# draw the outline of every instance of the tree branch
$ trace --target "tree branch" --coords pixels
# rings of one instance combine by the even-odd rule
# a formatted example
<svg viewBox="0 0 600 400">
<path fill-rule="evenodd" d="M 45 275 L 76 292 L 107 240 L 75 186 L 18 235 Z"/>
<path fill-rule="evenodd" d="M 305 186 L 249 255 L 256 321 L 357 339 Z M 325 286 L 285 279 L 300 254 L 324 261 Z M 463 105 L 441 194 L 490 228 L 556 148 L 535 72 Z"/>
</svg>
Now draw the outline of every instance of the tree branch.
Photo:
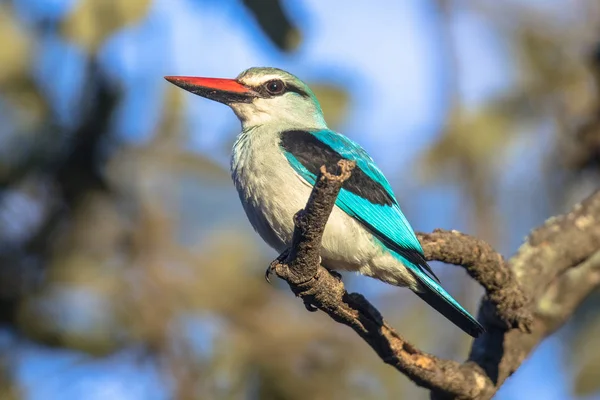
<svg viewBox="0 0 600 400">
<path fill-rule="evenodd" d="M 529 301 L 517 282 L 514 275 L 507 265 L 503 257 L 484 241 L 454 230 L 450 231 L 439 229 L 435 229 L 432 234 L 418 233 L 417 235 L 422 244 L 427 260 L 435 260 L 464 267 L 469 275 L 482 285 L 495 313 L 487 316 L 487 324 L 500 323 L 503 328 L 517 328 L 526 332 L 530 330 L 533 319 L 527 305 Z"/>
<path fill-rule="evenodd" d="M 489 399 L 518 367 L 539 342 L 565 322 L 572 312 L 591 291 L 600 285 L 600 191 L 568 214 L 552 219 L 531 234 L 526 244 L 507 262 L 488 244 L 476 238 L 454 231 L 437 230 L 430 234 L 419 234 L 427 259 L 464 266 L 471 277 L 479 282 L 486 290 L 479 314 L 487 332 L 474 341 L 469 359 L 464 363 L 441 359 L 420 350 L 403 339 L 383 318 L 377 309 L 360 294 L 347 293 L 340 279 L 319 264 L 322 235 L 340 189 L 354 167 L 354 163 L 342 159 L 336 172 L 331 174 L 322 167 L 305 209 L 298 212 L 294 219 L 295 229 L 291 248 L 272 263 L 267 272 L 273 271 L 288 283 L 293 292 L 302 299 L 309 311 L 322 310 L 334 320 L 352 328 L 381 358 L 421 386 L 430 389 L 432 398 L 471 399 Z M 565 289 L 577 287 L 576 295 L 565 296 Z"/>
<path fill-rule="evenodd" d="M 545 224 L 533 231 L 515 255 L 507 262 L 522 288 L 532 298 L 530 306 L 534 319 L 530 335 L 513 329 L 507 331 L 492 329 L 473 343 L 469 360 L 481 365 L 494 383 L 489 398 L 520 365 L 529 354 L 544 339 L 565 323 L 575 309 L 599 284 L 596 255 L 600 249 L 600 190 L 575 206 L 569 213 L 548 219 Z M 552 294 L 575 277 L 578 285 L 576 291 L 558 296 Z M 554 317 L 548 318 L 548 310 L 552 310 Z M 485 300 L 480 308 L 486 307 Z"/>
</svg>

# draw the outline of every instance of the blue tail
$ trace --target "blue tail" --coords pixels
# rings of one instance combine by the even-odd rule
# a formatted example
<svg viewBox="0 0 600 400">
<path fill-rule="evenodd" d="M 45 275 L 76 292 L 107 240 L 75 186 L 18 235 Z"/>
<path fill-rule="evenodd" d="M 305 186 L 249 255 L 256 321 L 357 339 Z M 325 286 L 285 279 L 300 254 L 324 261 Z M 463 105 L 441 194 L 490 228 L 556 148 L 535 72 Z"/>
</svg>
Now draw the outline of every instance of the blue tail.
<svg viewBox="0 0 600 400">
<path fill-rule="evenodd" d="M 482 325 L 473 317 L 435 281 L 428 276 L 414 273 L 413 274 L 421 284 L 422 291 L 415 293 L 422 299 L 452 322 L 457 326 L 470 335 L 476 338 L 485 331 Z"/>
<path fill-rule="evenodd" d="M 472 316 L 437 282 L 425 272 L 429 268 L 425 259 L 421 256 L 422 260 L 419 260 L 418 265 L 408 260 L 404 257 L 393 254 L 401 259 L 402 262 L 418 281 L 420 284 L 420 291 L 414 291 L 418 296 L 456 325 L 471 336 L 476 338 L 485 331 L 482 325 Z"/>
</svg>

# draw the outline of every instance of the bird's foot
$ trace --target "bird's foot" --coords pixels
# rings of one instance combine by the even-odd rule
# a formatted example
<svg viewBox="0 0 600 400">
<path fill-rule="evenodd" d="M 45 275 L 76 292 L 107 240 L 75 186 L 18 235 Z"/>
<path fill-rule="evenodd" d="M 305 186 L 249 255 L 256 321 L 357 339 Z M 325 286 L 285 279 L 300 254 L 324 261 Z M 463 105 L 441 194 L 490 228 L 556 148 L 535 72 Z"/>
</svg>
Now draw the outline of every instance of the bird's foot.
<svg viewBox="0 0 600 400">
<path fill-rule="evenodd" d="M 273 261 L 266 270 L 264 275 L 266 282 L 270 284 L 271 283 L 270 276 L 273 272 L 276 267 L 276 265 L 273 265 L 278 261 Z"/>
<path fill-rule="evenodd" d="M 275 273 L 277 266 L 283 264 L 287 258 L 289 254 L 289 249 L 287 249 L 277 257 L 277 259 L 272 262 L 266 270 L 265 273 L 265 280 L 269 283 L 271 283 L 270 276 L 273 273 Z"/>
</svg>

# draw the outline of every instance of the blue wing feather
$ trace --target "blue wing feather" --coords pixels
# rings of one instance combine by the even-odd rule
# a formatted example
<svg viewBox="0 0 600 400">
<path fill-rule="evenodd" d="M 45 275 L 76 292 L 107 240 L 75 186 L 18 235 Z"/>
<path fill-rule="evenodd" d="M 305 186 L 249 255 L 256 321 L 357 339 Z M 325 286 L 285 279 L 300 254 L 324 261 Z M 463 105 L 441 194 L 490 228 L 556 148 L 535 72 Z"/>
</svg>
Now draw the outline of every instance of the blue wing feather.
<svg viewBox="0 0 600 400">
<path fill-rule="evenodd" d="M 394 201 L 392 206 L 371 204 L 368 200 L 342 189 L 338 206 L 350 215 L 369 225 L 371 229 L 376 231 L 377 236 L 381 236 L 387 246 L 391 246 L 396 252 L 403 249 L 416 251 L 422 254 L 423 249 L 408 221 L 400 209 L 390 184 L 369 155 L 360 145 L 346 137 L 330 130 L 321 130 L 312 134 L 339 153 L 342 157 L 356 162 L 358 167 L 366 173 L 369 177 L 382 186 Z M 427 267 L 428 272 L 435 277 L 432 271 Z"/>
<path fill-rule="evenodd" d="M 437 278 L 423 259 L 417 260 L 410 255 L 423 255 L 423 250 L 412 228 L 400 209 L 389 183 L 367 152 L 363 149 L 357 143 L 346 137 L 330 130 L 322 130 L 310 133 L 335 151 L 342 157 L 356 162 L 358 167 L 373 180 L 381 185 L 394 201 L 392 205 L 378 204 L 373 204 L 368 200 L 343 188 L 337 198 L 336 205 L 349 215 L 363 223 L 373 234 L 379 238 L 386 247 L 410 260 L 408 266 L 413 269 L 415 273 L 427 273 L 437 280 Z M 295 170 L 309 183 L 314 184 L 316 176 L 301 164 L 292 153 L 285 152 L 286 157 Z"/>
</svg>

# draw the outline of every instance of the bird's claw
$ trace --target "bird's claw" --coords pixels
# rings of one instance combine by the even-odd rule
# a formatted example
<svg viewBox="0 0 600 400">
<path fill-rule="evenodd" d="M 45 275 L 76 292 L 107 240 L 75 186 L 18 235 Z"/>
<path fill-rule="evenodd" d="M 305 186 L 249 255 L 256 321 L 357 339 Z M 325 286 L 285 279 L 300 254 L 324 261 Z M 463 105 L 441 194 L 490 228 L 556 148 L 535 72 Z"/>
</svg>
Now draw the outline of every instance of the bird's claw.
<svg viewBox="0 0 600 400">
<path fill-rule="evenodd" d="M 265 273 L 265 278 L 266 282 L 270 284 L 271 283 L 270 276 L 270 275 L 276 271 L 277 265 L 282 264 L 285 262 L 289 254 L 289 249 L 287 249 L 279 255 L 276 260 L 272 262 L 266 270 Z"/>
<path fill-rule="evenodd" d="M 274 262 L 266 269 L 264 277 L 265 277 L 266 282 L 270 284 L 271 283 L 270 276 L 274 271 L 275 267 L 275 263 L 277 263 L 277 261 Z"/>
</svg>

